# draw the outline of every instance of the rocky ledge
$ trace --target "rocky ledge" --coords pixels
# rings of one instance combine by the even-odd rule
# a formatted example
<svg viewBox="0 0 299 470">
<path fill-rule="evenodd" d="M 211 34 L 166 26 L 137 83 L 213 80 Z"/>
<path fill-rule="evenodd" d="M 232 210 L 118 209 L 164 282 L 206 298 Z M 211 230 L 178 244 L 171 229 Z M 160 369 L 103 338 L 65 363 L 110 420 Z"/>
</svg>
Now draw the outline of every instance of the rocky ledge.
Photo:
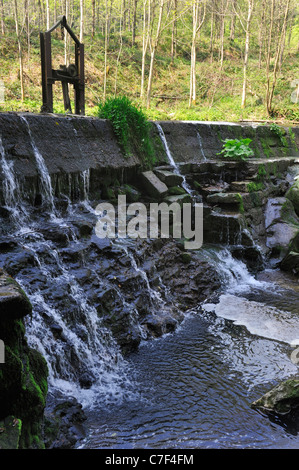
<svg viewBox="0 0 299 470">
<path fill-rule="evenodd" d="M 42 423 L 47 391 L 47 381 L 48 371 L 46 362 L 40 354 L 28 346 L 25 336 L 24 317 L 31 314 L 31 304 L 19 285 L 4 271 L 0 268 L 0 329 L 1 339 L 5 346 L 4 360 L 0 365 L 0 448 L 43 448 L 42 429 Z"/>
</svg>

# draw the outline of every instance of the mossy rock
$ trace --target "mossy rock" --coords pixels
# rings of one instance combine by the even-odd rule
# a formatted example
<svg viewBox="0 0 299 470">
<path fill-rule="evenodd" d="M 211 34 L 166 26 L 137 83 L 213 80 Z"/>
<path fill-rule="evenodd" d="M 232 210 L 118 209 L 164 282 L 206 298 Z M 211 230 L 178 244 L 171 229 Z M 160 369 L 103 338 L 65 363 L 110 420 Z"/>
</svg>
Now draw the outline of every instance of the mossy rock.
<svg viewBox="0 0 299 470">
<path fill-rule="evenodd" d="M 299 217 L 299 181 L 295 181 L 297 182 L 290 188 L 286 194 L 286 198 L 288 198 L 292 203 L 294 207 L 296 213 Z"/>
<path fill-rule="evenodd" d="M 22 421 L 14 416 L 9 416 L 4 419 L 0 421 L 0 450 L 9 449 L 19 449 L 19 444 L 22 428 Z"/>
<path fill-rule="evenodd" d="M 292 410 L 299 406 L 299 378 L 293 378 L 285 381 L 279 384 L 272 389 L 264 395 L 259 399 L 252 403 L 252 408 L 262 410 L 268 412 L 276 413 L 282 415 L 288 414 Z"/>
</svg>

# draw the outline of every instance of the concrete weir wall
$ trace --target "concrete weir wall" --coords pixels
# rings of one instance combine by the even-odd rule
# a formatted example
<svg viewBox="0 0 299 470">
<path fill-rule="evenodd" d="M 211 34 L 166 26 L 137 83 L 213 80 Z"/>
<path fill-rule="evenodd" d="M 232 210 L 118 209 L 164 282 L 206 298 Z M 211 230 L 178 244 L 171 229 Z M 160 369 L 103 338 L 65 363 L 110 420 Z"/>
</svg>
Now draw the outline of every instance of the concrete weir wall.
<svg viewBox="0 0 299 470">
<path fill-rule="evenodd" d="M 117 178 L 121 183 L 138 181 L 138 174 L 145 169 L 142 161 L 136 156 L 125 157 L 118 144 L 110 122 L 92 117 L 65 116 L 46 114 L 14 113 L 0 113 L 0 137 L 7 162 L 13 160 L 14 172 L 23 183 L 23 193 L 33 201 L 38 191 L 38 172 L 34 148 L 42 155 L 51 178 L 55 196 L 68 193 L 72 198 L 80 197 L 82 193 L 80 173 L 89 170 L 89 190 L 98 197 L 97 192 L 102 185 L 110 185 Z M 267 126 L 236 125 L 232 123 L 209 123 L 174 121 L 164 121 L 159 123 L 163 130 L 174 161 L 178 163 L 199 162 L 205 159 L 214 160 L 218 158 L 216 154 L 221 150 L 224 138 L 239 138 L 249 137 L 253 140 L 251 145 L 257 158 L 270 157 L 297 156 L 299 144 L 299 128 L 285 129 L 286 144 Z M 156 125 L 152 122 L 152 133 L 156 156 L 156 166 L 169 163 Z M 3 172 L 0 164 L 0 187 L 2 187 Z"/>
</svg>

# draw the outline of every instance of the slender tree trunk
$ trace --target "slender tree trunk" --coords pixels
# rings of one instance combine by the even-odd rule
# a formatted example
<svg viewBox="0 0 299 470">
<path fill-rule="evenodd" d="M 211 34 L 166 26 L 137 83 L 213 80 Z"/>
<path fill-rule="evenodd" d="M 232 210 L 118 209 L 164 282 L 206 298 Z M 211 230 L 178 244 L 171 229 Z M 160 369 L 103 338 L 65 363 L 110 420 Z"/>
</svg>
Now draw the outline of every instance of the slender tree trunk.
<svg viewBox="0 0 299 470">
<path fill-rule="evenodd" d="M 267 110 L 269 115 L 271 115 L 272 111 L 272 104 L 274 92 L 276 86 L 278 69 L 279 69 L 279 61 L 283 45 L 283 41 L 284 41 L 287 24 L 288 13 L 289 13 L 290 0 L 287 0 L 285 8 L 283 23 L 281 32 L 280 33 L 279 41 L 276 53 L 274 65 L 273 76 L 272 86 L 270 91 L 269 94 L 267 106 Z"/>
<path fill-rule="evenodd" d="M 108 11 L 108 4 L 107 0 L 105 0 L 105 34 L 104 53 L 104 89 L 103 94 L 104 102 L 106 99 L 107 77 L 107 62 L 108 42 L 108 18 L 109 20 Z"/>
<path fill-rule="evenodd" d="M 80 0 L 80 37 L 79 39 L 81 43 L 83 43 L 83 39 L 84 25 L 84 0 Z"/>
<path fill-rule="evenodd" d="M 205 16 L 205 2 L 204 7 L 203 16 L 201 17 L 200 13 L 202 1 L 201 3 L 199 0 L 194 0 L 192 6 L 193 16 L 192 14 L 193 20 L 191 50 L 190 78 L 190 83 L 189 104 L 189 108 L 196 103 L 196 54 L 197 36 L 203 24 Z"/>
<path fill-rule="evenodd" d="M 46 0 L 46 29 L 49 30 L 50 28 L 50 11 L 49 0 Z"/>
<path fill-rule="evenodd" d="M 177 36 L 177 19 L 176 21 L 177 15 L 177 0 L 174 0 L 174 20 L 172 26 L 172 30 L 171 49 L 171 59 L 172 63 L 173 61 L 176 56 L 176 52 L 177 46 L 176 48 Z"/>
<path fill-rule="evenodd" d="M 151 45 L 150 67 L 149 74 L 147 92 L 146 106 L 148 110 L 150 107 L 151 95 L 152 85 L 153 73 L 155 56 L 156 50 L 160 36 L 162 20 L 163 11 L 164 7 L 164 0 L 159 0 L 159 16 L 155 37 L 153 42 Z"/>
<path fill-rule="evenodd" d="M 94 37 L 95 33 L 95 10 L 96 12 L 95 5 L 95 0 L 92 0 L 92 37 Z"/>
<path fill-rule="evenodd" d="M 4 35 L 5 35 L 5 31 L 4 14 L 4 9 L 3 0 L 0 1 L 1 15 L 1 34 Z"/>
<path fill-rule="evenodd" d="M 15 22 L 16 34 L 18 43 L 19 55 L 20 76 L 21 94 L 21 101 L 23 102 L 25 97 L 24 88 L 23 66 L 23 58 L 22 47 L 19 29 L 18 17 L 17 0 L 14 0 L 14 8 Z"/>
<path fill-rule="evenodd" d="M 236 17 L 235 10 L 236 0 L 232 0 L 232 4 L 233 8 L 232 16 L 230 26 L 230 34 L 229 38 L 232 42 L 235 38 L 235 29 Z"/>
<path fill-rule="evenodd" d="M 144 93 L 145 71 L 145 63 L 148 46 L 149 40 L 149 36 L 151 17 L 151 0 L 144 0 L 143 3 L 143 31 L 142 54 L 142 62 L 141 79 L 140 94 L 140 98 L 143 99 L 144 97 Z M 146 13 L 146 5 L 148 2 L 148 13 Z"/>
<path fill-rule="evenodd" d="M 114 96 L 116 96 L 117 90 L 117 85 L 118 69 L 120 58 L 122 50 L 123 43 L 122 32 L 122 9 L 120 15 L 119 34 L 119 39 L 120 43 L 119 50 L 117 58 L 116 67 L 115 79 Z"/>
<path fill-rule="evenodd" d="M 137 8 L 138 0 L 133 0 L 133 12 L 132 29 L 132 46 L 136 45 L 135 44 L 136 38 L 136 31 L 137 13 Z"/>
<path fill-rule="evenodd" d="M 270 92 L 270 69 L 271 51 L 272 35 L 274 19 L 274 1 L 276 0 L 272 0 L 271 5 L 270 20 L 268 36 L 268 43 L 266 59 L 266 74 L 267 78 L 266 89 L 266 103 L 267 111 L 268 115 L 270 115 L 271 109 L 269 108 Z"/>
<path fill-rule="evenodd" d="M 242 93 L 241 108 L 244 109 L 246 104 L 246 99 L 247 77 L 247 72 L 248 60 L 249 50 L 250 30 L 250 26 L 254 4 L 254 0 L 248 0 L 248 11 L 246 25 L 245 49 L 244 54 L 243 75 L 243 88 Z"/>
<path fill-rule="evenodd" d="M 265 20 L 265 0 L 263 0 L 261 10 L 261 21 L 259 31 L 259 70 L 261 67 L 263 50 L 264 38 L 265 30 L 264 32 Z"/>
</svg>

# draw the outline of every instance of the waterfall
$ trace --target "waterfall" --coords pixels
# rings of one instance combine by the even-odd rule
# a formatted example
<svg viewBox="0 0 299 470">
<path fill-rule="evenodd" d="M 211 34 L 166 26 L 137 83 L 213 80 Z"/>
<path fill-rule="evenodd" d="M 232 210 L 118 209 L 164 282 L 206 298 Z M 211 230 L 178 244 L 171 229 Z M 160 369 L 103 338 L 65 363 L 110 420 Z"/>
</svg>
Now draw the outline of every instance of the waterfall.
<svg viewBox="0 0 299 470">
<path fill-rule="evenodd" d="M 203 161 L 207 161 L 207 159 L 205 155 L 203 147 L 202 140 L 201 136 L 198 130 L 196 130 L 198 142 L 199 142 L 200 151 L 203 159 Z"/>
<path fill-rule="evenodd" d="M 173 168 L 174 173 L 175 173 L 183 177 L 182 187 L 184 188 L 186 192 L 192 196 L 193 192 L 186 181 L 185 175 L 182 175 L 178 166 L 175 162 L 169 148 L 164 132 L 162 127 L 159 123 L 155 122 L 157 128 L 162 142 L 168 159 L 170 164 Z"/>
<path fill-rule="evenodd" d="M 20 116 L 25 123 L 27 127 L 30 139 L 30 141 L 34 154 L 40 179 L 41 189 L 41 194 L 43 198 L 43 203 L 49 206 L 49 208 L 52 215 L 55 216 L 55 207 L 52 187 L 51 180 L 48 170 L 43 157 L 37 147 L 30 128 L 29 124 L 27 120 L 24 116 Z"/>
<path fill-rule="evenodd" d="M 6 159 L 5 151 L 2 140 L 0 135 L 0 151 L 2 167 L 3 177 L 4 175 L 3 184 L 3 190 L 4 202 L 5 206 L 9 211 L 12 219 L 15 225 L 20 229 L 24 227 L 28 214 L 26 209 L 22 201 L 21 192 L 20 186 L 16 178 L 13 168 L 13 161 L 8 162 Z"/>
</svg>

